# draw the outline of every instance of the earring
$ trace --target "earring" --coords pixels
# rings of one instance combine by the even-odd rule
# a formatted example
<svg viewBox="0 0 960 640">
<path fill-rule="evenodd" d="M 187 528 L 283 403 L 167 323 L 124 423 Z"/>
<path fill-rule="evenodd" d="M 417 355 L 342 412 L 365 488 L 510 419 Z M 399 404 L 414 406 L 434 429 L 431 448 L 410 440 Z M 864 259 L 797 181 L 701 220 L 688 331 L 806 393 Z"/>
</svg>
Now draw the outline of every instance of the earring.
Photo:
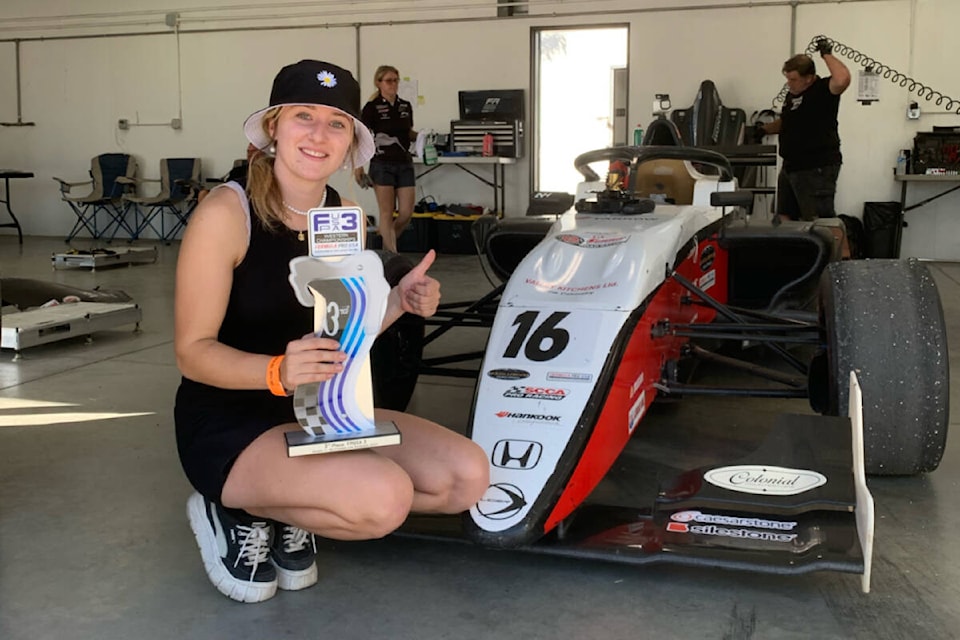
<svg viewBox="0 0 960 640">
<path fill-rule="evenodd" d="M 275 143 L 271 142 L 271 144 L 267 147 L 265 151 L 270 156 L 275 156 L 277 151 Z"/>
</svg>

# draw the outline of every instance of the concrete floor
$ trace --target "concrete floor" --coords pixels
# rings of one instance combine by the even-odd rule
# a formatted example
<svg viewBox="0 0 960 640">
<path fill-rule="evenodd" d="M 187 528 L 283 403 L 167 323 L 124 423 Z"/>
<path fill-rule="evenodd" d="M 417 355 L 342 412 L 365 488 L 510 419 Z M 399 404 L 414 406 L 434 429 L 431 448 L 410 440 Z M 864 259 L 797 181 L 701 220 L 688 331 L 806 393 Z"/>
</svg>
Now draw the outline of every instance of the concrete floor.
<svg viewBox="0 0 960 640">
<path fill-rule="evenodd" d="M 156 264 L 96 270 L 52 269 L 50 256 L 65 247 L 60 239 L 27 237 L 22 248 L 9 236 L 0 236 L 0 275 L 52 280 L 85 288 L 121 288 L 134 297 L 145 313 L 139 334 L 126 327 L 97 334 L 91 344 L 76 339 L 26 350 L 21 361 L 11 362 L 12 351 L 0 352 L 0 639 L 19 639 L 241 638 L 423 639 L 692 638 L 741 640 L 749 638 L 960 638 L 960 499 L 960 443 L 954 434 L 939 471 L 918 478 L 871 478 L 878 518 L 872 594 L 860 594 L 858 575 L 829 573 L 787 577 L 661 565 L 644 567 L 489 550 L 468 545 L 395 537 L 363 543 L 324 542 L 318 561 L 321 577 L 318 586 L 255 605 L 240 605 L 220 595 L 207 580 L 183 510 L 190 489 L 180 470 L 173 439 L 172 400 L 179 378 L 172 352 L 172 295 L 177 246 L 160 246 Z M 742 402 L 721 399 L 687 404 L 665 414 L 650 413 L 651 434 L 668 421 L 674 440 L 701 427 L 704 413 L 717 425 L 741 428 L 769 416 L 765 410 L 744 412 Z M 469 380 L 423 378 L 409 409 L 460 430 L 465 426 L 473 387 Z M 474 258 L 442 255 L 433 271 L 452 300 L 489 290 Z M 955 381 L 960 347 L 960 264 L 931 264 L 940 290 L 952 340 Z M 448 336 L 434 353 L 483 337 Z M 805 401 L 779 401 L 787 411 L 804 411 Z"/>
</svg>

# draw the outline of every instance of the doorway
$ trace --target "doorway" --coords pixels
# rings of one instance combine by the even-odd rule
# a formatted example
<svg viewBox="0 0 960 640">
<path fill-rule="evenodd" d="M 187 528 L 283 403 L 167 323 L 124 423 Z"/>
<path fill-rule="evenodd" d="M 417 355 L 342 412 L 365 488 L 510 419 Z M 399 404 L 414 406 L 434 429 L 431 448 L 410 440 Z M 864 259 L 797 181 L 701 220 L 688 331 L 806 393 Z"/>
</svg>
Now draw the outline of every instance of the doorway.
<svg viewBox="0 0 960 640">
<path fill-rule="evenodd" d="M 533 143 L 531 183 L 534 191 L 554 191 L 574 193 L 582 177 L 574 168 L 574 159 L 583 152 L 618 144 L 626 144 L 627 87 L 628 25 L 604 25 L 566 28 L 534 28 L 532 32 L 533 88 Z"/>
</svg>

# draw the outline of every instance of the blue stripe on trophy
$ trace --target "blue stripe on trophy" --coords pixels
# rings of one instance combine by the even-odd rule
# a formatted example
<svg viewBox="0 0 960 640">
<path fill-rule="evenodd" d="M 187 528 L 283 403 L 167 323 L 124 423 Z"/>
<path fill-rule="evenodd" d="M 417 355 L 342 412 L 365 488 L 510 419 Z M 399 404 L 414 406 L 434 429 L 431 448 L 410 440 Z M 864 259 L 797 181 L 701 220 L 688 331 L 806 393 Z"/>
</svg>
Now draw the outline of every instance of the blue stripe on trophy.
<svg viewBox="0 0 960 640">
<path fill-rule="evenodd" d="M 349 416 L 344 399 L 345 387 L 349 378 L 348 373 L 354 365 L 359 366 L 355 358 L 361 347 L 365 334 L 363 326 L 363 320 L 366 310 L 366 292 L 364 288 L 362 279 L 354 277 L 345 280 L 345 285 L 351 297 L 351 312 L 356 308 L 356 312 L 349 315 L 355 322 L 349 323 L 344 333 L 345 343 L 344 350 L 349 356 L 347 366 L 337 382 L 336 401 L 342 416 Z M 356 424 L 348 418 L 347 428 L 356 431 L 362 430 L 362 426 Z"/>
<path fill-rule="evenodd" d="M 354 357 L 362 344 L 365 334 L 362 321 L 366 308 L 366 298 L 361 278 L 341 278 L 342 283 L 350 296 L 351 311 L 348 315 L 348 321 L 341 336 L 341 348 L 348 356 L 345 368 L 338 376 L 322 384 L 319 390 L 318 406 L 326 421 L 335 432 L 339 433 L 363 430 L 361 426 L 354 424 L 350 418 L 343 400 L 344 387 L 350 371 L 355 363 Z"/>
</svg>

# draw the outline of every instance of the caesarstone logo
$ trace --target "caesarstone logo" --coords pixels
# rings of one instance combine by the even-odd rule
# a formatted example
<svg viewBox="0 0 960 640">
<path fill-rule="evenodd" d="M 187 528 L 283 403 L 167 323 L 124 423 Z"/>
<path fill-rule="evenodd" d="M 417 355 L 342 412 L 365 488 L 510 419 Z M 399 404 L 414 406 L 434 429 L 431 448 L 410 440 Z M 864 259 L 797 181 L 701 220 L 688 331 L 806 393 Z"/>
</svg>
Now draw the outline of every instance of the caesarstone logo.
<svg viewBox="0 0 960 640">
<path fill-rule="evenodd" d="M 790 531 L 796 527 L 797 521 L 781 521 L 752 517 L 740 517 L 705 513 L 695 510 L 687 510 L 671 514 L 670 519 L 675 522 L 686 523 L 696 522 L 697 523 L 714 524 L 739 527 L 747 527 Z"/>
</svg>

